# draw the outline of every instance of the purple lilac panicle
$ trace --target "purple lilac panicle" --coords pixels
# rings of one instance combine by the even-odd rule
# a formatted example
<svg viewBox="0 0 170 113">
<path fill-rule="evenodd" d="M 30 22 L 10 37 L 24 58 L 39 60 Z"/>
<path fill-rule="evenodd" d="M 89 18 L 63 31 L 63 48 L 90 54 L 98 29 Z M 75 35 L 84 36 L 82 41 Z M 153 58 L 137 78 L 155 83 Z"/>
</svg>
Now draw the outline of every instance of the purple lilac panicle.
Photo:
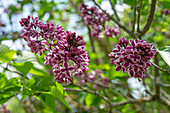
<svg viewBox="0 0 170 113">
<path fill-rule="evenodd" d="M 116 71 L 120 71 L 120 69 L 123 73 L 128 72 L 131 77 L 139 78 L 137 79 L 140 81 L 141 81 L 140 78 L 143 79 L 147 76 L 144 74 L 147 70 L 147 68 L 151 66 L 151 64 L 149 60 L 154 57 L 155 53 L 156 55 L 156 51 L 155 49 L 151 49 L 153 48 L 153 44 L 149 44 L 145 41 L 137 39 L 134 40 L 130 39 L 129 42 L 126 38 L 122 37 L 124 38 L 120 38 L 118 44 L 116 45 L 116 49 L 113 49 L 113 50 L 109 55 L 111 63 L 111 64 L 115 64 L 116 70 Z"/>
<path fill-rule="evenodd" d="M 106 14 L 102 13 L 104 12 L 99 12 L 98 8 L 95 6 L 91 6 L 93 7 L 88 8 L 88 6 L 84 4 L 82 4 L 80 8 L 81 12 L 81 17 L 84 18 L 85 22 L 86 25 L 92 28 L 92 32 L 91 33 L 92 37 L 99 38 L 100 38 L 100 33 L 102 32 L 103 24 L 105 21 L 109 21 L 109 19 Z"/>
<path fill-rule="evenodd" d="M 45 56 L 45 64 L 47 64 L 51 65 L 54 73 L 55 80 L 60 83 L 66 82 L 72 82 L 72 80 L 73 74 L 78 76 L 82 74 L 84 72 L 88 70 L 88 66 L 89 58 L 87 53 L 85 50 L 85 43 L 82 36 L 76 36 L 76 32 L 72 33 L 71 31 L 64 31 L 62 27 L 62 26 L 57 25 L 56 27 L 51 21 L 48 23 L 39 22 L 37 17 L 35 18 L 32 17 L 32 22 L 30 21 L 31 17 L 29 16 L 26 18 L 22 18 L 20 22 L 21 26 L 24 27 L 23 34 L 22 32 L 21 36 L 24 40 L 28 42 L 28 46 L 30 47 L 32 52 L 36 53 L 39 52 L 41 56 L 45 50 L 50 52 Z"/>
</svg>

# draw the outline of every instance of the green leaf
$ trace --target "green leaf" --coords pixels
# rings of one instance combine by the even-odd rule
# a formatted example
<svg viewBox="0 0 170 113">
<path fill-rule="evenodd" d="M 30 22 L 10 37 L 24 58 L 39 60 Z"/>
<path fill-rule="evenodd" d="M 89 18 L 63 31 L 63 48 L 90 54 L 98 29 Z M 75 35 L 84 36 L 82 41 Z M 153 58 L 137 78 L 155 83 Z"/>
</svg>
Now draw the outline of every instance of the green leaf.
<svg viewBox="0 0 170 113">
<path fill-rule="evenodd" d="M 16 55 L 16 51 L 12 50 L 7 52 L 1 53 L 0 54 L 0 61 L 7 63 L 8 62 L 12 60 L 14 55 L 15 53 Z"/>
<path fill-rule="evenodd" d="M 158 51 L 166 63 L 170 66 L 170 46 L 164 46 L 166 47 L 162 50 L 158 50 Z"/>
<path fill-rule="evenodd" d="M 51 91 L 50 91 L 52 95 L 53 95 L 57 98 L 63 103 L 70 109 L 71 109 L 68 103 L 65 99 L 63 95 L 60 91 L 56 86 L 52 86 L 51 89 Z"/>
<path fill-rule="evenodd" d="M 44 66 L 38 62 L 38 57 L 33 53 L 29 51 L 24 51 L 23 50 L 21 59 L 27 61 L 31 61 L 31 62 L 34 66 L 36 68 L 44 70 Z"/>
<path fill-rule="evenodd" d="M 30 71 L 30 73 L 31 73 L 38 76 L 49 76 L 48 73 L 47 73 L 44 71 L 40 69 L 33 67 L 32 67 Z"/>
<path fill-rule="evenodd" d="M 163 1 L 161 2 L 162 4 L 163 9 L 170 9 L 169 5 L 170 3 L 170 1 Z"/>
<path fill-rule="evenodd" d="M 125 4 L 132 5 L 134 4 L 134 0 L 125 0 L 123 1 Z"/>
<path fill-rule="evenodd" d="M 5 73 L 0 73 L 0 84 L 1 84 L 5 81 L 7 81 L 7 75 L 6 77 Z"/>
<path fill-rule="evenodd" d="M 117 1 L 118 0 L 111 0 L 114 7 L 116 5 Z"/>
<path fill-rule="evenodd" d="M 57 82 L 56 83 L 57 89 L 59 90 L 62 95 L 63 95 L 64 89 L 62 85 Z"/>
<path fill-rule="evenodd" d="M 4 73 L 0 73 L 0 90 L 4 88 L 6 86 L 7 82 L 7 78 L 5 74 Z"/>
<path fill-rule="evenodd" d="M 99 102 L 100 104 L 101 99 L 100 99 L 94 95 L 89 93 L 89 94 L 86 95 L 85 100 L 86 105 L 89 106 L 93 105 L 98 106 Z"/>
<path fill-rule="evenodd" d="M 56 101 L 54 96 L 50 94 L 44 93 L 43 92 L 40 96 L 41 100 L 43 101 L 45 105 L 49 107 L 54 113 L 55 111 L 56 102 L 54 101 Z"/>
<path fill-rule="evenodd" d="M 14 63 L 16 62 L 11 63 L 15 68 L 25 76 L 27 75 L 30 70 L 33 66 L 33 64 L 29 61 L 30 62 L 18 63 Z"/>
<path fill-rule="evenodd" d="M 10 90 L 11 87 L 13 91 L 16 89 L 20 88 L 22 86 L 19 85 L 18 78 L 16 77 L 12 78 L 8 80 L 7 79 L 6 75 L 4 73 L 0 73 L 0 91 L 4 91 L 7 90 L 5 91 Z M 10 93 L 11 93 L 11 92 L 10 91 Z"/>
<path fill-rule="evenodd" d="M 2 91 L 0 91 L 0 104 L 2 104 L 6 102 L 11 98 L 14 96 L 16 96 L 14 95 L 20 91 L 20 87 L 16 86 L 18 87 L 7 87 L 9 88 Z"/>
<path fill-rule="evenodd" d="M 52 76 L 47 76 L 43 77 L 39 78 L 41 77 L 35 77 L 36 85 L 36 90 L 50 90 L 50 88 L 53 84 L 54 86 L 55 81 L 54 83 L 54 77 Z"/>
<path fill-rule="evenodd" d="M 4 45 L 0 45 L 0 61 L 7 63 L 8 62 L 12 60 L 14 55 L 16 52 L 17 51 L 12 50 L 10 51 L 8 46 Z"/>
<path fill-rule="evenodd" d="M 2 54 L 9 51 L 9 47 L 5 45 L 0 45 L 0 54 Z"/>
<path fill-rule="evenodd" d="M 0 99 L 0 104 L 2 104 L 6 102 L 14 96 L 14 95 L 11 96 L 7 98 L 4 98 Z"/>
<path fill-rule="evenodd" d="M 35 84 L 35 82 L 36 82 L 34 78 L 29 79 L 26 83 L 26 86 L 30 88 L 31 86 Z"/>
<path fill-rule="evenodd" d="M 0 100 L 2 98 L 6 98 L 12 96 L 10 95 L 14 95 L 20 91 L 20 87 L 12 87 L 5 90 L 1 91 L 0 92 Z"/>
<path fill-rule="evenodd" d="M 85 98 L 85 102 L 87 106 L 91 106 L 92 105 L 95 98 L 95 96 L 91 94 L 87 94 Z"/>
<path fill-rule="evenodd" d="M 101 3 L 103 1 L 101 0 L 97 0 L 97 3 Z"/>
</svg>

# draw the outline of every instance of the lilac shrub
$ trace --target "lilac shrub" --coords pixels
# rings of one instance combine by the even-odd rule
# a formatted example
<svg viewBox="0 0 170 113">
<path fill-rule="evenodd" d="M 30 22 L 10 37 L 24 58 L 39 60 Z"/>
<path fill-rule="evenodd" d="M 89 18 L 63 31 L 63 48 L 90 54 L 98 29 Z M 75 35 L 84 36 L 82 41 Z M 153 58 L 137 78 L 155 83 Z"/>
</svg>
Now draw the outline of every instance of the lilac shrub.
<svg viewBox="0 0 170 113">
<path fill-rule="evenodd" d="M 149 44 L 145 41 L 137 39 L 134 40 L 130 39 L 129 42 L 126 38 L 122 37 L 124 38 L 120 38 L 118 44 L 116 45 L 116 49 L 113 49 L 113 50 L 109 55 L 111 63 L 111 64 L 115 64 L 116 70 L 116 71 L 120 71 L 120 69 L 123 73 L 128 72 L 128 74 L 132 77 L 138 78 L 139 81 L 141 81 L 140 78 L 143 79 L 147 76 L 144 74 L 147 70 L 147 68 L 151 66 L 151 64 L 149 60 L 154 57 L 155 53 L 156 55 L 156 51 L 155 49 L 151 49 L 153 48 L 153 44 Z"/>
<path fill-rule="evenodd" d="M 87 53 L 85 50 L 85 43 L 82 36 L 76 36 L 75 32 L 68 31 L 64 31 L 62 27 L 62 26 L 57 25 L 56 27 L 53 22 L 45 23 L 39 21 L 37 17 L 35 18 L 32 17 L 32 22 L 30 16 L 26 17 L 28 18 L 22 18 L 20 22 L 21 26 L 24 27 L 23 34 L 22 32 L 21 36 L 24 40 L 28 42 L 28 45 L 33 53 L 37 53 L 39 52 L 41 56 L 45 50 L 46 51 L 50 52 L 45 56 L 45 60 L 46 60 L 44 64 L 47 64 L 51 65 L 54 73 L 55 80 L 60 83 L 66 82 L 72 82 L 72 78 L 74 74 L 78 76 L 82 74 L 84 72 L 88 70 L 88 66 L 89 58 Z"/>
</svg>

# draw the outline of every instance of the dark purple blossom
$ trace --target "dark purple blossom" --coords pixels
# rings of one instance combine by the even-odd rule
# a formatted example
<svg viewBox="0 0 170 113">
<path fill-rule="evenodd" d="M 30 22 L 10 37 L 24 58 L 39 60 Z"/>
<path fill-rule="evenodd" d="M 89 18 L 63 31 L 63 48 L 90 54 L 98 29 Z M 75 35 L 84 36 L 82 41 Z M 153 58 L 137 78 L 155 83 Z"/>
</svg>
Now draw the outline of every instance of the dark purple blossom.
<svg viewBox="0 0 170 113">
<path fill-rule="evenodd" d="M 170 10 L 166 9 L 164 9 L 164 10 L 160 12 L 165 15 L 166 15 L 170 14 Z"/>
<path fill-rule="evenodd" d="M 80 8 L 81 12 L 81 17 L 84 18 L 85 24 L 90 27 L 92 28 L 91 35 L 93 36 L 91 37 L 100 38 L 100 33 L 102 32 L 103 24 L 105 21 L 109 21 L 109 19 L 106 14 L 102 13 L 104 12 L 99 12 L 99 9 L 95 6 L 91 6 L 93 7 L 88 8 L 88 6 L 84 4 L 82 4 Z"/>
<path fill-rule="evenodd" d="M 147 68 L 151 66 L 151 64 L 149 60 L 155 56 L 156 50 L 155 49 L 151 49 L 153 48 L 153 44 L 149 44 L 145 41 L 137 39 L 135 39 L 135 41 L 131 39 L 128 41 L 126 38 L 122 37 L 124 38 L 120 38 L 118 43 L 116 47 L 109 55 L 111 63 L 111 64 L 115 64 L 116 70 L 116 71 L 120 71 L 120 69 L 123 73 L 128 72 L 131 77 L 139 78 L 138 79 L 140 82 L 140 78 L 143 79 L 147 76 L 144 74 L 147 70 Z"/>
<path fill-rule="evenodd" d="M 107 26 L 106 27 L 105 33 L 107 37 L 114 37 L 118 35 L 120 31 L 119 30 L 118 26 L 116 24 L 114 28 L 111 27 L 111 28 Z"/>
<path fill-rule="evenodd" d="M 72 33 L 71 31 L 64 31 L 62 27 L 62 26 L 57 25 L 56 27 L 51 21 L 48 23 L 39 22 L 37 17 L 35 18 L 32 17 L 32 21 L 30 20 L 30 15 L 26 18 L 21 19 L 20 23 L 22 27 L 25 27 L 21 36 L 24 40 L 28 42 L 28 46 L 30 47 L 32 52 L 37 53 L 39 52 L 41 56 L 45 50 L 50 52 L 45 56 L 45 64 L 48 64 L 52 66 L 54 74 L 55 80 L 61 83 L 66 82 L 64 83 L 71 82 L 72 82 L 72 78 L 74 74 L 75 75 L 79 76 L 84 72 L 88 70 L 88 66 L 89 58 L 86 51 L 85 50 L 85 43 L 82 36 L 76 36 L 76 32 Z"/>
</svg>

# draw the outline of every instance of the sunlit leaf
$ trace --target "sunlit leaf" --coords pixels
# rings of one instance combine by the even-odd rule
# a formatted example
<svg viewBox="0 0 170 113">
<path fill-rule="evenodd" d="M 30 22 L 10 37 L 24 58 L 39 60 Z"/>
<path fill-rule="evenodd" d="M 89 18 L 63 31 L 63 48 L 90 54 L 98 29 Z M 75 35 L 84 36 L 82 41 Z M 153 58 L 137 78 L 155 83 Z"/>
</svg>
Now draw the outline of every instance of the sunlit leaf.
<svg viewBox="0 0 170 113">
<path fill-rule="evenodd" d="M 54 101 L 56 101 L 54 96 L 49 94 L 43 93 L 40 95 L 41 100 L 45 103 L 43 104 L 47 105 L 54 113 L 55 111 L 56 103 L 55 105 L 56 102 Z"/>
<path fill-rule="evenodd" d="M 30 70 L 33 66 L 34 65 L 30 62 L 18 63 L 13 62 L 12 65 L 20 72 L 25 76 L 27 75 Z"/>
<path fill-rule="evenodd" d="M 88 93 L 85 98 L 86 105 L 89 106 L 93 105 L 98 106 L 99 102 L 100 104 L 101 99 L 96 96 L 92 94 Z"/>
<path fill-rule="evenodd" d="M 16 51 L 12 50 L 9 50 L 9 47 L 5 45 L 0 45 L 0 61 L 8 63 L 6 62 L 8 62 L 12 60 L 14 55 L 15 53 L 16 55 Z"/>
<path fill-rule="evenodd" d="M 56 86 L 52 86 L 51 89 L 51 91 L 50 91 L 52 95 L 53 95 L 57 98 L 63 103 L 70 109 L 71 109 L 68 103 L 65 99 L 63 95 L 60 91 Z"/>
<path fill-rule="evenodd" d="M 158 50 L 158 51 L 166 63 L 170 66 L 170 46 L 164 46 L 166 47 L 162 50 Z"/>
</svg>

